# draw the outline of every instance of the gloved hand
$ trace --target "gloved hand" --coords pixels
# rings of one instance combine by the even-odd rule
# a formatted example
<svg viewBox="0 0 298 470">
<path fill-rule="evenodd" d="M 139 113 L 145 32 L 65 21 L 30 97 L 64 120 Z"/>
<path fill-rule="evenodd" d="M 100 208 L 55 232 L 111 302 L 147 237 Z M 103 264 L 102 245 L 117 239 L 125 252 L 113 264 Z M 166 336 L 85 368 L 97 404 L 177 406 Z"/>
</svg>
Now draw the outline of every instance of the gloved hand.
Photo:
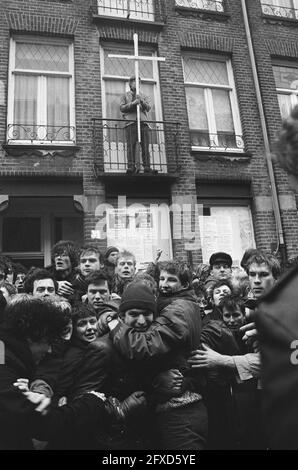
<svg viewBox="0 0 298 470">
<path fill-rule="evenodd" d="M 137 391 L 128 396 L 124 401 L 120 402 L 117 398 L 113 397 L 108 397 L 106 404 L 106 408 L 110 416 L 114 418 L 118 421 L 123 421 L 134 416 L 142 414 L 146 408 L 147 404 L 145 393 L 141 391 Z"/>
<path fill-rule="evenodd" d="M 154 389 L 156 392 L 166 396 L 168 398 L 181 395 L 182 391 L 183 381 L 183 376 L 181 372 L 177 369 L 170 369 L 170 370 L 162 372 L 155 377 L 152 384 Z"/>
</svg>

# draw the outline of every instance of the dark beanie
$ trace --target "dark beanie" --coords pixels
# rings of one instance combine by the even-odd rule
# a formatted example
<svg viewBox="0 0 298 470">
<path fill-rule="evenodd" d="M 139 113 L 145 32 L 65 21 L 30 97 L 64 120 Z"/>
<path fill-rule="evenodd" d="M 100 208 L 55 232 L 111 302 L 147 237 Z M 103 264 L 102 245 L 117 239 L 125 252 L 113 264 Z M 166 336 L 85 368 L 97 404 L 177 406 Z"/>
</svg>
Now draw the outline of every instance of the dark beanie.
<svg viewBox="0 0 298 470">
<path fill-rule="evenodd" d="M 123 294 L 121 300 L 119 310 L 122 313 L 130 309 L 145 309 L 151 311 L 152 313 L 156 313 L 156 300 L 154 295 L 151 290 L 146 284 L 142 283 L 137 283 L 135 282 L 128 285 Z"/>
<path fill-rule="evenodd" d="M 110 247 L 107 247 L 105 254 L 105 258 L 107 259 L 112 252 L 119 252 L 119 249 L 118 248 L 113 246 L 108 246 Z"/>
</svg>

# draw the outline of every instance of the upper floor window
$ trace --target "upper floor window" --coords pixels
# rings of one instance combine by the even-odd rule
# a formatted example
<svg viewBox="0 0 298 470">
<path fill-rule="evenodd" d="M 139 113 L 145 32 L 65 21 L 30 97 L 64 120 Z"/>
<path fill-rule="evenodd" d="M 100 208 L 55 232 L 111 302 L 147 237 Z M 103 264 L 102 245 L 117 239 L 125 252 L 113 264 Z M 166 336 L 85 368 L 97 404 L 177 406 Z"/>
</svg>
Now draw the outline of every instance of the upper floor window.
<svg viewBox="0 0 298 470">
<path fill-rule="evenodd" d="M 191 138 L 191 144 L 194 149 L 206 149 L 223 151 L 227 150 L 242 151 L 244 147 L 235 87 L 231 62 L 230 60 L 222 57 L 189 54 L 185 54 L 183 58 L 184 76 L 189 123 Z"/>
<path fill-rule="evenodd" d="M 10 52 L 8 110 L 8 121 L 7 139 L 8 143 L 62 143 L 75 143 L 74 76 L 73 46 L 70 41 L 53 38 L 21 37 L 11 38 Z"/>
<path fill-rule="evenodd" d="M 278 100 L 282 119 L 288 118 L 292 108 L 298 103 L 298 63 L 296 67 L 292 65 L 273 65 L 273 70 L 276 86 Z"/>
<path fill-rule="evenodd" d="M 262 10 L 265 15 L 282 17 L 287 18 L 294 19 L 298 19 L 298 0 L 261 0 Z"/>
<path fill-rule="evenodd" d="M 147 21 L 154 21 L 154 0 L 97 0 L 98 8 L 98 15 L 101 15 L 126 18 Z"/>
<path fill-rule="evenodd" d="M 223 1 L 225 0 L 176 0 L 176 5 L 182 7 L 196 9 L 207 10 L 212 11 L 223 12 L 224 10 Z"/>
</svg>

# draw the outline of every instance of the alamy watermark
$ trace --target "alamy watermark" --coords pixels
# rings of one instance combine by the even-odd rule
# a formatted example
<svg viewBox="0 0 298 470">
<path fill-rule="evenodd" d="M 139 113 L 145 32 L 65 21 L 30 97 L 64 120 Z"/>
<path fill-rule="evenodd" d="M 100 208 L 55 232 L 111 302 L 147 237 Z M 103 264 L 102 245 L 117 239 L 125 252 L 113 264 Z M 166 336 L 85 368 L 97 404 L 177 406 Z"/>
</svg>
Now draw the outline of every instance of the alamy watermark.
<svg viewBox="0 0 298 470">
<path fill-rule="evenodd" d="M 183 240 L 189 243 L 190 249 L 196 250 L 201 248 L 201 242 L 202 228 L 200 225 L 200 217 L 203 216 L 203 204 L 181 203 L 174 203 L 170 205 L 164 203 L 160 204 L 150 204 L 150 206 L 146 206 L 140 203 L 136 203 L 128 205 L 126 196 L 118 196 L 118 204 L 116 208 L 110 204 L 104 203 L 97 206 L 95 212 L 95 216 L 97 220 L 95 228 L 91 234 L 92 238 L 104 240 L 108 237 L 121 241 L 123 240 L 123 233 L 127 237 L 135 237 L 141 234 L 147 236 L 154 240 L 167 240 L 169 237 L 169 222 L 171 219 L 171 230 L 173 240 Z"/>
</svg>

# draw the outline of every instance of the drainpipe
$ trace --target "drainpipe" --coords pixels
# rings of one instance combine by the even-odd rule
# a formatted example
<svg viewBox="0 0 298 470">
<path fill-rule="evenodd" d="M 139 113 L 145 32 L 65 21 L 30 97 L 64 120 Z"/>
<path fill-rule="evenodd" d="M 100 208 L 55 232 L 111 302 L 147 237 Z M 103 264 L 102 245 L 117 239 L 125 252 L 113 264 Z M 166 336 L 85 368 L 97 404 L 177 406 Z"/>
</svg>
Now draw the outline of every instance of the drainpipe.
<svg viewBox="0 0 298 470">
<path fill-rule="evenodd" d="M 269 140 L 266 124 L 265 116 L 260 87 L 257 71 L 254 51 L 247 12 L 246 0 L 241 0 L 241 3 L 244 20 L 246 36 L 252 69 L 257 101 L 258 106 L 265 149 L 265 153 L 271 188 L 271 194 L 273 205 L 274 217 L 275 215 L 276 230 L 278 242 L 276 253 L 280 250 L 282 261 L 284 264 L 286 261 L 286 254 L 280 208 L 273 166 L 271 156 Z"/>
</svg>

